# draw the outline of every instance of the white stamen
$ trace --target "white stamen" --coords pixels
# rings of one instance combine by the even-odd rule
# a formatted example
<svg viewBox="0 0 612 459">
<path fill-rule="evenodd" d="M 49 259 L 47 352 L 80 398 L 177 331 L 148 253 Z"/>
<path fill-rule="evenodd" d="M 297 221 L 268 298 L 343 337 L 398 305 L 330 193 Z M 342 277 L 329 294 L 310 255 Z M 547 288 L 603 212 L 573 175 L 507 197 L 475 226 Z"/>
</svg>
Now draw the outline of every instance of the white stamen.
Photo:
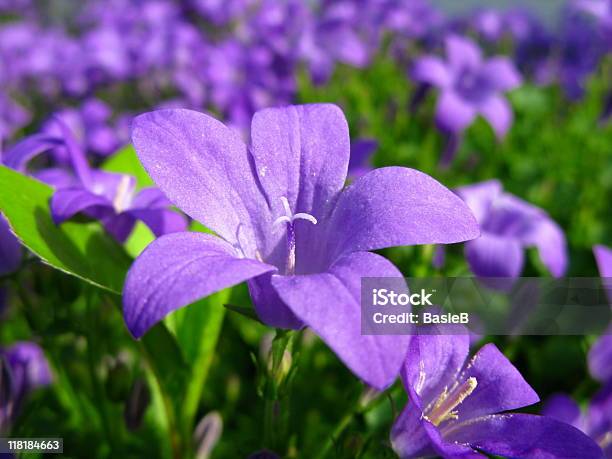
<svg viewBox="0 0 612 459">
<path fill-rule="evenodd" d="M 311 223 L 316 225 L 318 223 L 316 218 L 312 215 L 307 213 L 300 212 L 300 213 L 293 214 L 288 199 L 283 196 L 280 199 L 284 208 L 285 214 L 279 217 L 274 221 L 273 225 L 277 226 L 276 225 L 284 223 L 287 224 L 292 224 L 296 220 L 305 220 Z"/>
<path fill-rule="evenodd" d="M 129 193 L 131 190 L 130 183 L 131 185 L 131 178 L 127 175 L 122 176 L 116 191 L 115 197 L 113 201 L 113 206 L 116 212 L 119 213 L 123 211 L 127 207 L 129 203 Z"/>
</svg>

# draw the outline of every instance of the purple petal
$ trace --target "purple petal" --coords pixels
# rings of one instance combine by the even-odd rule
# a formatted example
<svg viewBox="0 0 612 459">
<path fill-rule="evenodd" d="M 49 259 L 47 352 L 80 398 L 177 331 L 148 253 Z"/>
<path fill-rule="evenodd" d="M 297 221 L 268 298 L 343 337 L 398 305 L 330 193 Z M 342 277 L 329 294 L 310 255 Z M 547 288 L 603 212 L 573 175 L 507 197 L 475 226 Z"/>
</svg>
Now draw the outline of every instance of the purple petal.
<svg viewBox="0 0 612 459">
<path fill-rule="evenodd" d="M 464 100 L 452 90 L 444 90 L 439 97 L 436 108 L 436 122 L 438 127 L 445 132 L 452 133 L 459 133 L 463 131 L 473 122 L 476 117 L 477 112 L 475 107 Z"/>
<path fill-rule="evenodd" d="M 156 208 L 150 209 L 132 209 L 124 212 L 145 223 L 157 237 L 170 233 L 186 231 L 187 229 L 187 222 L 184 216 L 170 209 Z"/>
<path fill-rule="evenodd" d="M 513 112 L 508 102 L 503 96 L 497 95 L 493 95 L 489 97 L 479 105 L 479 111 L 492 127 L 498 139 L 503 139 L 512 124 L 513 118 Z"/>
<path fill-rule="evenodd" d="M 261 110 L 254 115 L 251 128 L 252 151 L 258 176 L 270 204 L 276 215 L 284 215 L 281 197 L 287 198 L 293 213 L 306 212 L 321 220 L 326 216 L 345 183 L 350 153 L 350 143 L 347 123 L 343 113 L 337 106 L 329 104 L 314 104 Z"/>
<path fill-rule="evenodd" d="M 32 174 L 32 176 L 56 189 L 62 188 L 66 188 L 79 185 L 78 181 L 72 173 L 60 168 L 46 168 L 48 169 L 43 169 Z"/>
<path fill-rule="evenodd" d="M 29 392 L 33 389 L 51 384 L 52 380 L 51 372 L 43 351 L 37 344 L 30 342 L 17 342 L 3 352 L 11 369 L 14 396 L 19 399 Z"/>
<path fill-rule="evenodd" d="M 115 214 L 114 212 L 108 216 L 101 218 L 101 221 L 106 231 L 115 238 L 118 242 L 123 243 L 125 242 L 133 230 L 136 223 L 136 218 L 128 213 Z M 100 218 L 97 214 L 96 218 Z"/>
<path fill-rule="evenodd" d="M 56 116 L 54 120 L 58 125 L 64 142 L 67 149 L 72 166 L 76 175 L 82 183 L 83 185 L 88 186 L 91 184 L 91 171 L 84 152 L 78 142 L 69 126 L 60 118 Z"/>
<path fill-rule="evenodd" d="M 128 328 L 134 337 L 139 338 L 151 327 L 171 312 L 213 293 L 275 269 L 274 267 L 246 258 L 238 258 L 237 250 L 220 238 L 206 234 L 186 232 L 165 235 L 151 243 L 135 261 L 127 275 L 123 293 L 124 318 Z"/>
<path fill-rule="evenodd" d="M 266 273 L 248 281 L 249 292 L 255 309 L 260 320 L 268 326 L 287 329 L 302 329 L 304 325 L 287 306 L 279 296 L 277 292 L 272 285 L 272 273 Z"/>
<path fill-rule="evenodd" d="M 15 272 L 21 264 L 22 256 L 22 249 L 20 243 L 11 231 L 8 222 L 1 213 L 0 216 L 0 276 L 2 276 Z"/>
<path fill-rule="evenodd" d="M 612 249 L 602 245 L 597 245 L 593 247 L 594 255 L 596 260 L 599 271 L 601 277 L 612 278 Z"/>
<path fill-rule="evenodd" d="M 338 260 L 327 273 L 296 276 L 273 276 L 272 283 L 282 299 L 301 320 L 315 331 L 338 356 L 353 373 L 370 385 L 381 390 L 389 386 L 396 378 L 406 355 L 409 342 L 409 336 L 362 335 L 361 330 L 361 277 L 401 277 L 401 273 L 387 260 L 378 255 L 364 252 L 350 254 Z"/>
<path fill-rule="evenodd" d="M 412 388 L 424 407 L 436 400 L 446 387 L 451 387 L 457 377 L 469 354 L 469 336 L 464 328 L 457 328 L 458 334 L 454 334 L 450 327 L 436 327 L 428 326 L 428 334 L 414 336 L 411 340 L 407 358 L 401 374 L 404 385 L 409 393 Z"/>
<path fill-rule="evenodd" d="M 497 348 L 494 344 L 490 343 L 483 347 L 475 354 L 461 373 L 460 380 L 463 381 L 473 377 L 477 382 L 476 389 L 457 407 L 459 422 L 481 416 L 524 407 L 539 402 L 539 397 L 514 366 Z"/>
<path fill-rule="evenodd" d="M 108 212 L 113 213 L 113 205 L 104 197 L 94 194 L 83 188 L 72 187 L 58 190 L 52 196 L 50 205 L 53 219 L 57 225 L 69 219 L 78 213 L 95 207 L 104 213 Z"/>
<path fill-rule="evenodd" d="M 472 211 L 478 222 L 482 224 L 487 216 L 493 202 L 501 195 L 503 188 L 501 184 L 498 180 L 490 180 L 457 188 L 456 193 L 465 201 Z"/>
<path fill-rule="evenodd" d="M 63 144 L 63 140 L 55 136 L 44 134 L 35 134 L 25 138 L 6 151 L 2 156 L 2 163 L 8 167 L 19 171 L 24 172 L 29 161 L 40 154 L 48 150 Z"/>
<path fill-rule="evenodd" d="M 380 249 L 386 247 L 421 244 L 452 243 L 473 239 L 479 235 L 479 228 L 470 210 L 460 198 L 431 177 L 418 171 L 401 167 L 388 167 L 375 170 L 358 179 L 342 193 L 332 215 L 329 227 L 329 249 L 338 256 L 349 252 Z"/>
<path fill-rule="evenodd" d="M 444 435 L 446 440 L 462 443 L 468 443 L 473 447 L 488 453 L 506 457 L 526 459 L 569 458 L 592 459 L 603 459 L 603 453 L 593 440 L 576 428 L 548 417 L 524 414 L 504 414 L 500 415 L 486 416 L 453 426 L 452 430 Z"/>
<path fill-rule="evenodd" d="M 136 195 L 130 208 L 137 209 L 166 208 L 172 205 L 163 193 L 158 189 L 154 187 L 150 187 L 140 190 Z"/>
<path fill-rule="evenodd" d="M 573 426 L 579 428 L 581 413 L 580 408 L 576 402 L 570 397 L 567 394 L 555 394 L 548 398 L 541 411 L 541 415 L 549 417 Z"/>
<path fill-rule="evenodd" d="M 348 174 L 350 178 L 355 179 L 364 175 L 368 172 L 373 169 L 372 165 L 370 164 L 371 156 L 378 147 L 378 142 L 373 139 L 358 139 L 351 144 L 350 158 L 348 168 Z"/>
<path fill-rule="evenodd" d="M 241 249 L 246 256 L 255 258 L 258 248 L 256 243 L 266 240 L 270 232 L 271 216 L 266 202 L 254 177 L 247 148 L 237 134 L 218 121 L 204 114 L 189 110 L 175 109 L 157 111 L 138 116 L 133 123 L 132 139 L 139 157 L 145 168 L 162 192 L 180 209 Z"/>
<path fill-rule="evenodd" d="M 590 374 L 596 379 L 603 383 L 607 382 L 612 380 L 612 327 L 609 327 L 607 331 L 594 343 L 589 352 L 588 357 L 588 363 Z"/>
<path fill-rule="evenodd" d="M 432 444 L 432 440 L 424 426 L 421 411 L 414 404 L 409 402 L 405 407 L 393 424 L 391 432 L 391 442 L 393 449 L 401 459 L 408 459 L 435 456 L 436 452 Z"/>
<path fill-rule="evenodd" d="M 450 35 L 446 38 L 445 42 L 447 58 L 454 72 L 460 72 L 469 69 L 475 69 L 482 63 L 482 54 L 480 48 L 472 40 L 456 35 Z"/>
<path fill-rule="evenodd" d="M 446 88 L 451 84 L 452 78 L 451 74 L 445 62 L 437 56 L 425 56 L 416 60 L 410 72 L 412 78 L 416 81 L 433 85 L 440 88 Z"/>
<path fill-rule="evenodd" d="M 498 91 L 507 91 L 516 88 L 521 84 L 522 80 L 521 76 L 511 60 L 506 57 L 494 57 L 485 62 L 481 68 L 481 75 L 489 81 L 494 89 Z"/>
<path fill-rule="evenodd" d="M 467 260 L 473 273 L 478 276 L 483 277 L 490 277 L 513 278 L 518 277 L 522 271 L 524 262 L 524 249 L 522 245 L 518 240 L 489 233 L 484 233 L 478 238 L 470 241 L 465 244 L 465 252 Z"/>
</svg>

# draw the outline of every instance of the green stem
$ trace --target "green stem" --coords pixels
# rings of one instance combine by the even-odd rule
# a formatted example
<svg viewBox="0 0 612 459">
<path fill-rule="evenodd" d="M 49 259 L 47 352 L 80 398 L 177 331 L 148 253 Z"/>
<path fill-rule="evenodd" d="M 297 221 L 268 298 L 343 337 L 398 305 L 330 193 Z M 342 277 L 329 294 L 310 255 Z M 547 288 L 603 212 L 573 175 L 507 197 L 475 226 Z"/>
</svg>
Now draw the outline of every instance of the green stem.
<svg viewBox="0 0 612 459">
<path fill-rule="evenodd" d="M 328 438 L 316 457 L 316 459 L 323 459 L 328 456 L 328 455 L 334 446 L 337 440 L 343 433 L 353 420 L 358 411 L 350 411 L 343 416 L 334 429 L 332 433 Z"/>
</svg>

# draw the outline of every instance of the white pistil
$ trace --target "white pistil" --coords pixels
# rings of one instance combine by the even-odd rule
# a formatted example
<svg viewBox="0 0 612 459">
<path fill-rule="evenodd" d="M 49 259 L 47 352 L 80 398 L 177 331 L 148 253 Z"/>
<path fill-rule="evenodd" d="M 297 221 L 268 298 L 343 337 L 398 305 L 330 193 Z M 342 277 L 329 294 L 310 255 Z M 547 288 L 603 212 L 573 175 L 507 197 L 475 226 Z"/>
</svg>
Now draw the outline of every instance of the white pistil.
<svg viewBox="0 0 612 459">
<path fill-rule="evenodd" d="M 424 417 L 436 426 L 447 420 L 454 419 L 458 419 L 458 411 L 454 410 L 476 389 L 478 383 L 475 377 L 469 377 L 466 381 L 459 385 L 449 392 L 446 387 L 442 393 L 436 401 L 431 409 L 429 409 Z"/>
<path fill-rule="evenodd" d="M 131 181 L 128 175 L 122 176 L 116 191 L 115 197 L 113 201 L 113 206 L 116 212 L 119 213 L 123 211 L 127 207 L 130 197 L 129 195 L 131 191 Z"/>
<path fill-rule="evenodd" d="M 305 220 L 313 224 L 317 225 L 317 219 L 313 216 L 307 213 L 299 213 L 293 214 L 287 198 L 283 196 L 279 199 L 281 199 L 285 214 L 279 217 L 274 221 L 274 225 L 282 224 L 286 224 L 287 249 L 286 274 L 294 274 L 296 262 L 296 246 L 294 222 L 297 220 Z"/>
</svg>

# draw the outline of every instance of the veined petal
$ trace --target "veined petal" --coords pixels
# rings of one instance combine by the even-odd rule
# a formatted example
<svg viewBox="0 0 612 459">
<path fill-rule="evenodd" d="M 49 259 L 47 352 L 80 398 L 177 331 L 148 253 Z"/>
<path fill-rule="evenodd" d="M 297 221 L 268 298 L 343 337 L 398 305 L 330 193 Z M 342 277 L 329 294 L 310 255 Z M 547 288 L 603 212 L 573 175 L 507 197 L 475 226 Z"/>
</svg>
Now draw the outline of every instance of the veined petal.
<svg viewBox="0 0 612 459">
<path fill-rule="evenodd" d="M 105 197 L 94 194 L 83 188 L 73 187 L 57 190 L 52 196 L 50 204 L 52 217 L 55 223 L 59 224 L 72 217 L 78 213 L 95 207 L 95 208 L 103 211 L 108 210 L 109 213 L 113 213 L 113 205 Z"/>
<path fill-rule="evenodd" d="M 451 84 L 452 78 L 451 73 L 446 64 L 443 60 L 436 56 L 425 56 L 416 60 L 410 72 L 412 78 L 416 81 L 430 84 L 440 88 L 444 88 Z"/>
<path fill-rule="evenodd" d="M 562 458 L 603 459 L 603 453 L 594 441 L 579 430 L 569 425 L 548 417 L 525 414 L 502 414 L 481 417 L 467 422 L 454 425 L 451 431 L 444 434 L 445 440 L 463 443 L 468 443 L 473 447 L 488 453 L 501 456 L 528 459 Z"/>
<path fill-rule="evenodd" d="M 396 379 L 406 355 L 410 336 L 362 335 L 361 330 L 361 277 L 401 277 L 401 273 L 388 261 L 379 255 L 363 252 L 350 254 L 338 260 L 327 273 L 295 276 L 273 276 L 272 284 L 281 298 L 299 319 L 314 330 L 338 356 L 352 372 L 368 384 L 378 389 L 385 389 Z"/>
<path fill-rule="evenodd" d="M 131 208 L 136 209 L 166 208 L 172 205 L 165 195 L 158 189 L 154 187 L 147 187 L 139 191 L 136 195 L 131 205 Z"/>
<path fill-rule="evenodd" d="M 473 273 L 481 277 L 489 277 L 512 278 L 518 277 L 522 271 L 524 262 L 524 249 L 522 244 L 518 240 L 489 233 L 484 232 L 479 238 L 470 241 L 465 244 L 465 252 L 467 260 Z"/>
<path fill-rule="evenodd" d="M 124 318 L 128 328 L 134 337 L 139 338 L 151 327 L 172 311 L 188 305 L 197 300 L 218 291 L 275 269 L 275 268 L 252 259 L 237 257 L 236 250 L 228 243 L 217 237 L 202 233 L 183 232 L 165 235 L 152 242 L 135 261 L 127 275 L 123 293 Z"/>
<path fill-rule="evenodd" d="M 306 212 L 321 220 L 333 205 L 336 197 L 343 187 L 346 179 L 350 152 L 350 143 L 347 123 L 343 113 L 337 106 L 329 104 L 313 104 L 307 105 L 265 109 L 258 112 L 254 115 L 251 128 L 252 151 L 258 176 L 271 207 L 278 210 L 277 214 L 282 215 L 281 197 L 286 197 L 293 213 Z"/>
<path fill-rule="evenodd" d="M 161 191 L 179 208 L 217 233 L 230 243 L 240 248 L 247 257 L 255 258 L 259 241 L 264 241 L 270 232 L 271 216 L 266 202 L 253 173 L 251 160 L 246 146 L 236 133 L 213 118 L 202 113 L 181 109 L 153 111 L 139 116 L 133 122 L 132 139 L 141 162 Z"/>
<path fill-rule="evenodd" d="M 10 230 L 8 223 L 2 214 L 0 214 L 0 276 L 14 272 L 19 268 L 22 258 L 22 249 L 20 243 Z"/>
<path fill-rule="evenodd" d="M 479 235 L 478 225 L 468 206 L 454 193 L 429 176 L 416 170 L 400 167 L 388 167 L 374 170 L 357 180 L 342 193 L 332 214 L 328 231 L 328 241 L 330 252 L 337 256 L 351 252 L 378 249 L 395 246 L 423 244 L 452 243 L 473 239 Z"/>
<path fill-rule="evenodd" d="M 477 380 L 477 385 L 473 392 L 457 407 L 459 422 L 481 416 L 529 406 L 539 401 L 539 397 L 514 366 L 497 348 L 494 344 L 490 343 L 481 348 L 470 360 L 457 379 L 461 382 L 473 377 Z"/>
<path fill-rule="evenodd" d="M 446 387 L 451 387 L 458 376 L 469 354 L 470 337 L 466 329 L 461 326 L 427 326 L 427 329 L 418 329 L 426 333 L 415 336 L 411 340 L 407 358 L 401 373 L 402 380 L 409 393 L 411 388 L 422 403 L 423 408 L 436 400 Z"/>
</svg>

